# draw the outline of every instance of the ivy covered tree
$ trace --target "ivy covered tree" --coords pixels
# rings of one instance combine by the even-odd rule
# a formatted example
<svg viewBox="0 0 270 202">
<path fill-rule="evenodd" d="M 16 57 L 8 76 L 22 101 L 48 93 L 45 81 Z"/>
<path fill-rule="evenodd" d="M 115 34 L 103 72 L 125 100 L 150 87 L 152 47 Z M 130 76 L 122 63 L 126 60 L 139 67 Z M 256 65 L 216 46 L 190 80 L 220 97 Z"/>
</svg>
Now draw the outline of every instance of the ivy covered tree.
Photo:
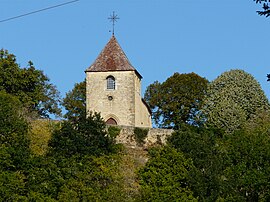
<svg viewBox="0 0 270 202">
<path fill-rule="evenodd" d="M 163 83 L 155 82 L 147 87 L 144 97 L 147 103 L 150 107 L 152 111 L 152 117 L 156 125 L 160 127 L 171 128 L 178 128 L 183 123 L 188 123 L 196 125 L 201 123 L 199 122 L 202 121 L 197 119 L 197 115 L 200 113 L 200 109 L 203 97 L 204 97 L 208 82 L 207 80 L 194 73 L 182 74 L 176 73 L 170 77 Z"/>
<path fill-rule="evenodd" d="M 17 97 L 32 116 L 36 114 L 40 117 L 47 117 L 51 114 L 59 115 L 61 114 L 61 110 L 59 106 L 60 99 L 60 95 L 55 86 L 49 82 L 49 78 L 40 70 L 38 70 L 34 67 L 32 62 L 30 61 L 27 68 L 20 68 L 19 64 L 16 61 L 16 57 L 12 54 L 11 54 L 6 50 L 1 49 L 0 52 L 0 90 L 4 91 L 9 94 L 13 95 Z"/>
<path fill-rule="evenodd" d="M 207 118 L 207 124 L 224 130 L 228 133 L 230 133 L 237 129 L 241 128 L 242 125 L 250 120 L 262 112 L 269 110 L 269 102 L 262 89 L 260 85 L 253 76 L 245 72 L 246 71 L 236 69 L 225 72 L 209 84 L 207 91 L 206 98 L 205 98 L 203 111 Z"/>
</svg>

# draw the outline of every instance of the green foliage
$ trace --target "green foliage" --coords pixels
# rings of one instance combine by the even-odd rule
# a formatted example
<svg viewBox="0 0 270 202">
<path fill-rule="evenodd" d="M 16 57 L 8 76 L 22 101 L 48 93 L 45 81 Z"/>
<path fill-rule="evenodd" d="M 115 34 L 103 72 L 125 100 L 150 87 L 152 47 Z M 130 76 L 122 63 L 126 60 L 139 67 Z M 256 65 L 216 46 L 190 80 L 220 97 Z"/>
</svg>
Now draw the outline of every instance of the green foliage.
<svg viewBox="0 0 270 202">
<path fill-rule="evenodd" d="M 121 130 L 119 127 L 113 126 L 109 126 L 108 129 L 108 135 L 112 138 L 114 139 L 120 134 Z"/>
<path fill-rule="evenodd" d="M 17 171 L 18 172 L 6 171 L 5 171 L 0 173 L 0 197 L 1 195 L 0 201 L 6 202 L 7 201 L 26 201 L 27 198 L 24 195 L 25 190 L 26 192 L 24 181 L 26 177 L 21 173 Z"/>
<path fill-rule="evenodd" d="M 91 114 L 87 118 L 81 117 L 76 121 L 65 121 L 61 123 L 61 128 L 56 128 L 52 135 L 52 138 L 49 142 L 49 150 L 46 155 L 32 157 L 31 166 L 27 171 L 28 175 L 27 185 L 28 195 L 32 200 L 49 201 L 109 201 L 113 198 L 122 201 L 124 198 L 121 193 L 121 184 L 117 183 L 122 179 L 118 175 L 119 156 L 111 154 L 115 151 L 113 133 L 109 136 L 106 131 L 106 125 L 98 113 Z M 115 129 L 110 131 L 116 132 Z M 116 194 L 110 194 L 114 192 Z"/>
<path fill-rule="evenodd" d="M 47 196 L 46 200 L 51 201 L 55 200 L 60 201 L 124 201 L 125 199 L 122 190 L 122 176 L 117 175 L 119 172 L 119 164 L 121 159 L 119 155 L 112 154 L 110 155 L 96 157 L 89 155 L 80 156 L 78 155 L 74 155 L 70 158 L 52 157 L 40 157 L 33 159 L 32 166 L 29 170 L 29 179 L 27 185 L 27 189 L 29 190 L 31 197 L 41 199 Z"/>
<path fill-rule="evenodd" d="M 50 157 L 42 156 L 38 156 L 40 157 L 35 157 L 31 159 L 31 166 L 27 171 L 28 175 L 27 186 L 28 192 L 41 197 L 46 196 L 52 198 L 56 198 L 58 193 L 58 189 L 65 183 L 65 181 L 61 173 L 61 169 L 57 164 L 57 163 L 56 159 Z"/>
<path fill-rule="evenodd" d="M 135 140 L 138 145 L 141 146 L 145 143 L 144 141 L 147 135 L 149 130 L 148 129 L 135 127 L 134 130 Z"/>
<path fill-rule="evenodd" d="M 39 73 L 34 68 L 20 69 L 16 62 L 15 57 L 2 51 L 0 55 L 0 66 L 3 70 L 0 80 L 1 84 L 5 83 L 5 90 L 0 84 L 0 151 L 0 201 L 134 201 L 270 201 L 270 136 L 269 131 L 270 125 L 269 104 L 259 85 L 252 76 L 240 70 L 235 70 L 225 73 L 210 84 L 205 106 L 208 117 L 209 125 L 217 126 L 221 129 L 197 127 L 201 124 L 195 120 L 200 111 L 204 87 L 191 91 L 196 85 L 189 80 L 198 80 L 197 85 L 208 82 L 193 73 L 186 75 L 175 74 L 162 84 L 156 82 L 148 87 L 147 98 L 155 110 L 160 106 L 152 103 L 174 103 L 169 110 L 176 110 L 180 105 L 181 111 L 168 114 L 180 117 L 169 117 L 166 113 L 156 110 L 160 115 L 158 121 L 162 126 L 180 128 L 168 140 L 168 146 L 161 148 L 149 150 L 150 158 L 143 168 L 147 158 L 144 150 L 140 150 L 139 154 L 132 150 L 127 153 L 119 153 L 115 144 L 115 138 L 120 132 L 120 128 L 112 126 L 107 128 L 99 114 L 90 113 L 88 117 L 85 116 L 85 98 L 81 97 L 85 89 L 85 84 L 81 83 L 76 85 L 73 91 L 68 94 L 65 101 L 68 107 L 67 120 L 58 125 L 44 120 L 31 121 L 31 128 L 25 120 L 25 106 L 19 100 L 29 103 L 28 90 L 19 90 L 24 84 L 14 82 L 10 76 L 14 74 L 14 80 L 18 79 L 21 71 L 26 75 L 32 75 L 34 80 Z M 142 145 L 149 130 L 135 127 L 134 132 L 138 145 Z M 185 105 L 191 99 L 197 96 L 195 104 Z M 168 92 L 170 99 L 158 100 Z M 140 166 L 137 179 L 134 170 Z M 177 89 L 185 96 L 176 95 Z M 192 92 L 190 97 L 183 92 Z M 186 123 L 197 124 L 196 128 Z M 31 157 L 29 147 L 35 155 Z M 191 87 L 183 91 L 185 85 Z M 139 184 L 141 193 L 137 193 Z M 25 76 L 32 83 L 30 76 Z M 179 77 L 184 81 L 178 82 Z M 178 106 L 177 101 L 183 103 Z M 73 102 L 76 107 L 72 109 Z M 42 111 L 43 108 L 35 108 Z M 28 137 L 31 141 L 30 147 Z"/>
<path fill-rule="evenodd" d="M 193 197 L 193 193 L 190 189 L 190 185 L 188 182 L 188 176 L 190 171 L 193 167 L 192 161 L 190 159 L 186 159 L 182 153 L 178 152 L 174 149 L 169 147 L 166 147 L 160 150 L 154 150 L 150 153 L 151 157 L 144 168 L 143 167 L 139 172 L 142 195 L 141 201 L 197 201 L 197 199 Z"/>
<path fill-rule="evenodd" d="M 25 193 L 25 181 L 26 177 L 23 171 L 27 168 L 29 159 L 30 158 L 29 143 L 27 136 L 28 125 L 23 116 L 23 110 L 22 105 L 17 98 L 2 91 L 0 91 L 0 197 L 0 201 L 25 201 L 26 199 L 24 195 Z"/>
<path fill-rule="evenodd" d="M 205 101 L 204 110 L 203 110 L 207 117 L 207 123 L 213 126 L 225 130 L 228 134 L 242 127 L 244 123 L 257 116 L 261 112 L 269 110 L 269 103 L 267 99 L 258 82 L 254 78 L 253 76 L 247 73 L 242 70 L 231 70 L 222 74 L 216 79 L 209 84 L 207 91 L 207 95 Z"/>
<path fill-rule="evenodd" d="M 66 118 L 70 120 L 76 121 L 80 116 L 85 116 L 86 114 L 86 81 L 82 81 L 84 82 L 76 83 L 73 89 L 67 93 L 65 99 L 64 97 L 62 105 L 66 108 L 67 112 L 64 116 Z"/>
<path fill-rule="evenodd" d="M 69 157 L 73 155 L 97 155 L 106 154 L 112 152 L 114 143 L 113 139 L 107 135 L 105 123 L 101 117 L 100 114 L 96 113 L 92 114 L 90 113 L 87 118 L 83 117 L 80 117 L 80 120 L 76 122 L 68 121 L 64 121 L 60 130 L 56 130 L 53 134 L 52 138 L 49 143 L 50 149 L 50 153 L 53 155 L 58 155 L 64 157 Z"/>
<path fill-rule="evenodd" d="M 224 152 L 227 157 L 226 168 L 224 171 L 224 175 L 226 179 L 224 183 L 224 188 L 227 194 L 226 196 L 239 201 L 270 201 L 270 144 L 269 121 L 267 130 L 259 125 L 253 129 L 249 128 L 238 131 L 230 135 L 225 137 L 224 143 L 224 147 L 226 152 Z"/>
<path fill-rule="evenodd" d="M 58 106 L 60 99 L 59 92 L 57 91 L 55 86 L 49 83 L 49 79 L 42 71 L 35 69 L 32 62 L 30 60 L 28 68 L 20 68 L 18 64 L 14 55 L 8 53 L 8 51 L 1 49 L 0 52 L 0 89 L 10 94 L 14 95 L 23 103 L 25 108 L 31 113 L 31 116 L 33 116 L 37 113 L 40 117 L 48 117 L 50 113 L 60 115 L 61 111 Z"/>
<path fill-rule="evenodd" d="M 153 119 L 157 126 L 162 127 L 170 128 L 172 127 L 177 129 L 183 123 L 191 123 L 195 125 L 200 124 L 201 120 L 197 120 L 197 116 L 199 112 L 201 106 L 201 102 L 204 96 L 208 81 L 205 79 L 194 73 L 184 74 L 175 73 L 174 75 L 170 77 L 163 83 L 155 82 L 147 87 L 144 98 L 150 107 L 152 111 Z"/>
<path fill-rule="evenodd" d="M 54 131 L 61 128 L 60 127 L 61 122 L 57 121 L 54 121 L 46 119 L 40 119 L 36 120 L 32 120 L 31 123 L 30 131 L 29 131 L 28 135 L 30 142 L 30 149 L 33 154 L 38 155 L 45 155 L 48 149 L 48 143 L 51 138 L 53 131 Z"/>
<path fill-rule="evenodd" d="M 93 157 L 86 157 L 81 160 L 79 164 L 79 168 L 78 172 L 74 172 L 74 177 L 69 178 L 67 182 L 60 191 L 59 195 L 62 201 L 70 201 L 66 200 L 71 196 L 78 200 L 89 201 L 121 201 L 125 199 L 121 195 L 122 187 L 118 180 L 120 180 L 117 175 L 118 170 L 119 160 L 119 156 L 115 155 L 107 155 L 109 156 Z"/>
<path fill-rule="evenodd" d="M 4 168 L 3 169 L 15 170 L 18 168 L 22 168 L 25 164 L 29 155 L 29 142 L 27 136 L 28 125 L 23 116 L 22 105 L 19 100 L 15 97 L 4 92 L 0 92 L 0 149 L 0 159 L 9 160 L 5 158 L 10 157 L 11 162 L 7 164 L 6 163 L 3 165 L 10 165 Z"/>
<path fill-rule="evenodd" d="M 6 139 L 8 135 L 14 133 L 25 133 L 26 130 L 27 132 L 28 127 L 27 123 L 24 118 L 23 113 L 22 105 L 18 99 L 14 96 L 8 94 L 3 91 L 0 91 L 0 126 L 1 124 L 0 130 L 0 134 L 2 134 Z"/>
<path fill-rule="evenodd" d="M 223 131 L 207 128 L 209 129 L 187 126 L 183 127 L 168 139 L 169 145 L 184 153 L 185 158 L 189 158 L 193 160 L 195 166 L 190 171 L 187 180 L 191 190 L 200 201 L 269 201 L 270 197 L 270 181 L 269 177 L 270 171 L 270 136 L 269 132 L 270 122 L 270 118 L 269 114 L 264 113 L 254 118 L 251 123 L 246 123 L 243 129 L 234 131 L 233 133 L 224 135 Z"/>
<path fill-rule="evenodd" d="M 217 200 L 218 196 L 222 189 L 221 186 L 222 179 L 223 161 L 223 157 L 221 153 L 221 148 L 220 143 L 222 135 L 221 131 L 214 129 L 207 129 L 195 127 L 193 126 L 183 125 L 180 130 L 175 132 L 168 140 L 169 145 L 177 149 L 178 151 L 183 152 L 184 156 L 193 160 L 195 167 L 189 172 L 188 181 L 193 192 L 195 197 L 199 197 L 199 200 L 213 201 Z"/>
</svg>

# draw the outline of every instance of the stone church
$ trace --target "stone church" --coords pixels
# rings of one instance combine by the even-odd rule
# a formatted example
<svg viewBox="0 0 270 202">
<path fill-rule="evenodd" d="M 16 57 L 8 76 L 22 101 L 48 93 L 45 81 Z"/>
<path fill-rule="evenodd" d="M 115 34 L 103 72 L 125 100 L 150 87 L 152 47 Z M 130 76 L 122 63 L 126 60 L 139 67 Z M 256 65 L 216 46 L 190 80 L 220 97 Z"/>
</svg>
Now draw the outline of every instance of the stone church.
<svg viewBox="0 0 270 202">
<path fill-rule="evenodd" d="M 127 57 L 123 51 L 114 35 L 112 37 L 94 62 L 86 71 L 86 105 L 87 111 L 94 111 L 99 112 L 107 124 L 138 127 L 152 127 L 151 118 L 151 111 L 145 102 L 141 97 L 141 81 L 142 77 L 138 71 L 132 66 Z"/>
</svg>

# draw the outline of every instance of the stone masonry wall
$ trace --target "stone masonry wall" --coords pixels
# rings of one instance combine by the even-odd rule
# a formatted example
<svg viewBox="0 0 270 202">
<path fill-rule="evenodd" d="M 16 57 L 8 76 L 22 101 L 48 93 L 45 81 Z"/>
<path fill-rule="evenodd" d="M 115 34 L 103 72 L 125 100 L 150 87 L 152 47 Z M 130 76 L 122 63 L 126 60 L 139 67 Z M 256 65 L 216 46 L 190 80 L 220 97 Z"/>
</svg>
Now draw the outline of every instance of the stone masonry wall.
<svg viewBox="0 0 270 202">
<path fill-rule="evenodd" d="M 113 71 L 111 72 L 87 72 L 86 75 L 87 86 L 86 87 L 86 103 L 87 111 L 93 111 L 100 112 L 106 122 L 109 118 L 113 118 L 117 123 L 117 125 L 137 126 L 144 127 L 152 127 L 150 114 L 148 111 L 146 106 L 142 102 L 140 93 L 141 87 L 140 80 L 134 71 Z M 115 79 L 115 85 L 116 85 L 114 90 L 107 89 L 107 82 L 106 78 L 109 76 L 113 76 Z M 111 100 L 107 99 L 111 96 Z"/>
<path fill-rule="evenodd" d="M 86 94 L 87 110 L 92 111 L 100 112 L 105 121 L 110 118 L 114 118 L 117 122 L 118 125 L 134 125 L 135 121 L 135 110 L 134 85 L 134 81 L 133 76 L 134 72 L 130 71 L 121 71 L 116 72 L 87 72 L 87 90 Z M 115 90 L 107 90 L 107 82 L 106 78 L 109 76 L 113 76 L 115 79 L 115 83 L 116 85 Z M 111 100 L 107 99 L 110 95 L 113 99 Z"/>
<path fill-rule="evenodd" d="M 163 145 L 167 143 L 166 142 L 167 137 L 171 136 L 174 131 L 171 129 L 167 129 L 147 128 L 141 128 L 149 130 L 147 135 L 144 139 L 144 143 L 142 145 L 140 144 L 136 141 L 134 131 L 135 127 L 127 126 L 116 126 L 121 129 L 120 134 L 116 137 L 116 141 L 117 143 L 121 143 L 129 147 L 137 148 L 139 147 L 146 148 L 159 145 Z"/>
</svg>

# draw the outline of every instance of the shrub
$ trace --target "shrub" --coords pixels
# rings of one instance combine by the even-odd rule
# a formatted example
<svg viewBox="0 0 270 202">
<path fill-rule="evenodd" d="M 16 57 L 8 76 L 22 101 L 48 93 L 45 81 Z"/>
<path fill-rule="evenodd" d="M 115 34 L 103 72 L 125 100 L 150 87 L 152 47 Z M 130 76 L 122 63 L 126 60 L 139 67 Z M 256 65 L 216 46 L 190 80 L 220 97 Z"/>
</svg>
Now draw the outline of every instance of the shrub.
<svg viewBox="0 0 270 202">
<path fill-rule="evenodd" d="M 147 129 L 135 127 L 134 130 L 135 140 L 138 145 L 141 146 L 146 142 L 144 141 L 147 135 L 149 130 Z"/>
</svg>

